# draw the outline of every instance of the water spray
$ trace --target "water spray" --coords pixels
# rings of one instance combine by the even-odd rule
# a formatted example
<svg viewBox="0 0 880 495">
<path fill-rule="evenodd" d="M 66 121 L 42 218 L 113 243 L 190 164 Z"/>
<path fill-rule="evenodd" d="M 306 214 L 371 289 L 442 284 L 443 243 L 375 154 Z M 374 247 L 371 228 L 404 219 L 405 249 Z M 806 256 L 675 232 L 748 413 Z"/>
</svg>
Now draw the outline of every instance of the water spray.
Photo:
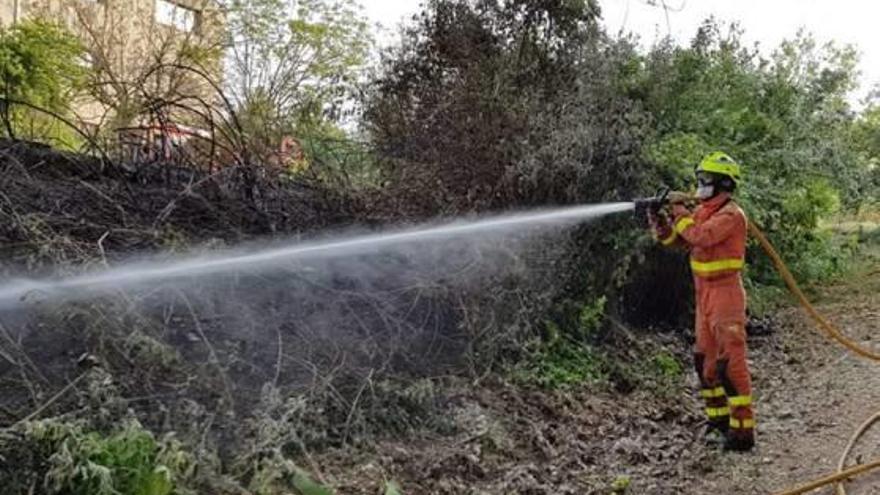
<svg viewBox="0 0 880 495">
<path fill-rule="evenodd" d="M 491 217 L 473 221 L 459 221 L 433 226 L 426 226 L 386 233 L 380 233 L 327 241 L 303 243 L 259 250 L 255 252 L 227 251 L 204 256 L 195 256 L 164 262 L 130 263 L 106 270 L 87 273 L 67 278 L 11 280 L 0 285 L 0 307 L 10 307 L 31 301 L 69 300 L 88 297 L 100 291 L 125 288 L 147 283 L 228 273 L 268 271 L 284 263 L 299 262 L 345 256 L 375 253 L 392 246 L 424 242 L 434 242 L 481 235 L 518 231 L 524 228 L 566 226 L 616 213 L 632 211 L 637 203 L 625 202 L 580 206 Z"/>
</svg>

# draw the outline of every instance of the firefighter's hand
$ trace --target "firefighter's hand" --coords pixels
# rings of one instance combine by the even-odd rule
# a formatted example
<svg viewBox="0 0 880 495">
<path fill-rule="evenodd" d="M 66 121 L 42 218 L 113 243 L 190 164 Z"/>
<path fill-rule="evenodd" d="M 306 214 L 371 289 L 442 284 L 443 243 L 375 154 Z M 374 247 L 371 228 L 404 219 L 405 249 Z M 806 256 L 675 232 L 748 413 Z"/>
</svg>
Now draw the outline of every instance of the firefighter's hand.
<svg viewBox="0 0 880 495">
<path fill-rule="evenodd" d="M 657 211 L 648 210 L 647 215 L 649 226 L 655 231 L 659 229 L 668 227 L 670 224 L 670 213 L 667 206 Z"/>
<path fill-rule="evenodd" d="M 678 219 L 685 216 L 689 216 L 692 214 L 690 210 L 681 203 L 676 203 L 671 205 L 671 211 L 673 218 Z"/>
<path fill-rule="evenodd" d="M 670 191 L 667 196 L 667 200 L 669 204 L 686 204 L 694 201 L 695 200 L 694 196 L 688 193 L 677 191 Z"/>
</svg>

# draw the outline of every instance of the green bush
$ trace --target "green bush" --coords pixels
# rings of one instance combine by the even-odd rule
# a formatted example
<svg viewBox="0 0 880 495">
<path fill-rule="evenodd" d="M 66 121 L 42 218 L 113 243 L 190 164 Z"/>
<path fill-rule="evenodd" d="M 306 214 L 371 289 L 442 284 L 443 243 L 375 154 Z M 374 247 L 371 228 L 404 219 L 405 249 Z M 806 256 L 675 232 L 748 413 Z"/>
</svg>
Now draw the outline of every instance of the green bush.
<svg viewBox="0 0 880 495">
<path fill-rule="evenodd" d="M 9 28 L 0 28 L 0 96 L 25 103 L 67 118 L 70 112 L 70 103 L 82 85 L 86 74 L 82 62 L 85 56 L 85 49 L 77 37 L 60 24 L 38 18 L 26 20 Z M 0 131 L 7 135 L 11 129 L 15 136 L 46 141 L 54 145 L 69 149 L 78 147 L 82 139 L 74 130 L 47 113 L 22 105 L 14 104 L 0 115 L 0 120 L 8 118 Z"/>
<path fill-rule="evenodd" d="M 184 451 L 179 443 L 170 438 L 157 441 L 152 434 L 135 421 L 130 421 L 120 430 L 109 435 L 83 431 L 80 427 L 51 420 L 32 423 L 28 425 L 27 437 L 41 445 L 46 452 L 51 452 L 47 460 L 49 467 L 45 480 L 48 493 L 80 495 L 166 495 L 190 493 L 181 484 L 193 475 L 194 464 L 189 454 Z"/>
<path fill-rule="evenodd" d="M 678 359 L 667 351 L 660 351 L 652 357 L 650 361 L 655 375 L 664 378 L 677 378 L 681 377 L 684 368 Z"/>
<path fill-rule="evenodd" d="M 553 321 L 544 321 L 545 333 L 543 340 L 532 344 L 533 349 L 514 371 L 514 378 L 524 383 L 533 384 L 545 389 L 564 389 L 583 384 L 603 382 L 607 379 L 605 357 L 590 343 L 595 339 L 597 331 L 601 328 L 605 320 L 606 297 L 601 297 L 583 304 L 578 309 L 568 304 L 568 311 L 575 311 L 576 318 L 565 318 L 565 309 L 562 313 L 564 325 L 567 321 L 573 328 L 565 328 Z"/>
<path fill-rule="evenodd" d="M 298 467 L 291 461 L 274 452 L 273 455 L 268 455 L 256 462 L 255 471 L 248 488 L 256 495 L 276 495 L 289 493 L 292 488 L 297 495 L 332 495 L 336 492 L 330 488 L 314 481 L 308 473 Z"/>
<path fill-rule="evenodd" d="M 562 337 L 550 343 L 538 344 L 536 349 L 517 365 L 512 374 L 514 380 L 527 385 L 533 385 L 550 390 L 571 388 L 579 385 L 600 383 L 606 381 L 607 377 L 604 371 L 606 367 L 604 357 L 591 346 Z"/>
<path fill-rule="evenodd" d="M 708 151 L 720 148 L 734 155 L 745 167 L 744 187 L 737 195 L 752 220 L 764 228 L 800 278 L 820 281 L 840 272 L 845 264 L 818 229 L 821 220 L 837 213 L 844 206 L 857 205 L 866 198 L 864 191 L 870 166 L 851 136 L 855 114 L 850 110 L 846 99 L 856 80 L 856 56 L 852 48 L 818 44 L 806 33 L 784 43 L 768 60 L 742 42 L 742 32 L 736 25 L 725 31 L 719 23 L 708 20 L 689 47 L 660 43 L 642 62 L 644 86 L 633 94 L 644 102 L 658 123 L 645 148 L 645 157 L 659 168 L 663 177 L 674 187 L 690 187 L 692 166 Z M 760 283 L 776 280 L 770 265 L 759 261 L 750 274 Z M 870 143 L 870 119 L 861 119 L 862 143 Z"/>
</svg>

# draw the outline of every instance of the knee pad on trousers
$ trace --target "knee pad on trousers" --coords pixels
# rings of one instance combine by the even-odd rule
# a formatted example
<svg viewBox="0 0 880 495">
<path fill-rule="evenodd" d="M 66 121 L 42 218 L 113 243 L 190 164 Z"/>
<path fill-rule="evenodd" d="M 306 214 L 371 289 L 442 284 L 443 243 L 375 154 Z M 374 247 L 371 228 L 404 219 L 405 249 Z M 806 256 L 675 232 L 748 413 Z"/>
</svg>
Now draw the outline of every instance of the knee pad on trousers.
<svg viewBox="0 0 880 495">
<path fill-rule="evenodd" d="M 716 367 L 718 377 L 728 397 L 733 397 L 740 395 L 728 374 L 728 360 L 724 359 L 725 360 L 718 360 Z"/>
</svg>

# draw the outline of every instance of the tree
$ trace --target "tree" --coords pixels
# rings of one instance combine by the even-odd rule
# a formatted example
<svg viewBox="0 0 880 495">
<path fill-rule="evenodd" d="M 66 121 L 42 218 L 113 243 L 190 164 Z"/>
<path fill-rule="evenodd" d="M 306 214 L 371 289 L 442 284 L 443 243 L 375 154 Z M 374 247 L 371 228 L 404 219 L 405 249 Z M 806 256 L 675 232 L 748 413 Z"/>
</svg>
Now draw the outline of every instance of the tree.
<svg viewBox="0 0 880 495">
<path fill-rule="evenodd" d="M 880 156 L 880 105 L 873 101 L 864 109 L 854 123 L 852 134 L 853 143 L 865 167 L 865 179 L 860 184 L 863 190 L 862 196 L 872 202 L 874 208 L 880 205 Z"/>
<path fill-rule="evenodd" d="M 372 43 L 367 23 L 354 0 L 228 0 L 228 29 L 227 88 L 247 129 L 254 139 L 273 141 L 283 134 L 315 129 L 339 120 L 341 111 L 367 57 Z"/>
<path fill-rule="evenodd" d="M 837 271 L 841 252 L 833 249 L 818 229 L 820 220 L 835 212 L 840 206 L 855 207 L 865 199 L 865 162 L 858 154 L 850 133 L 856 114 L 849 106 L 847 94 L 855 88 L 857 57 L 851 46 L 820 45 L 803 31 L 795 39 L 784 42 L 769 59 L 742 43 L 742 30 L 734 24 L 727 29 L 711 18 L 702 26 L 690 46 L 675 46 L 669 42 L 661 43 L 640 59 L 629 86 L 630 95 L 644 103 L 655 123 L 646 145 L 646 155 L 666 182 L 675 187 L 689 187 L 693 179 L 690 167 L 709 151 L 723 149 L 745 164 L 745 184 L 738 196 L 753 220 L 767 229 L 779 249 L 787 255 L 793 269 L 805 278 L 820 279 Z M 752 275 L 767 279 L 772 270 L 763 257 L 756 257 Z"/>
<path fill-rule="evenodd" d="M 99 104 L 98 115 L 85 116 L 93 125 L 109 124 L 111 131 L 157 119 L 156 113 L 170 114 L 160 118 L 204 127 L 206 122 L 180 122 L 193 119 L 192 115 L 184 116 L 188 107 L 197 107 L 203 113 L 213 111 L 210 107 L 218 103 L 213 84 L 220 84 L 223 41 L 221 13 L 214 7 L 206 7 L 199 12 L 199 20 L 189 27 L 169 25 L 159 20 L 154 10 L 154 2 L 109 2 L 98 10 L 93 4 L 85 3 L 68 6 L 75 18 L 74 28 L 82 39 L 89 56 L 88 80 L 86 86 L 88 96 Z M 177 18 L 187 14 L 183 10 L 172 14 Z"/>
<path fill-rule="evenodd" d="M 0 93 L 5 99 L 17 101 L 63 116 L 70 113 L 70 102 L 82 85 L 85 75 L 82 65 L 84 58 L 84 48 L 75 36 L 60 25 L 38 18 L 24 21 L 6 29 L 0 29 Z M 6 132 L 14 137 L 17 130 L 31 138 L 61 138 L 59 124 L 46 113 L 20 105 L 11 104 L 1 106 Z"/>
<path fill-rule="evenodd" d="M 552 0 L 537 2 L 484 0 L 476 2 L 457 0 L 433 0 L 406 30 L 401 46 L 387 54 L 381 72 L 371 85 L 366 105 L 366 129 L 389 162 L 389 179 L 400 195 L 410 195 L 424 212 L 453 212 L 533 203 L 584 201 L 603 189 L 582 180 L 597 161 L 606 158 L 594 152 L 599 149 L 612 150 L 617 129 L 583 135 L 604 126 L 598 122 L 614 113 L 614 64 L 609 63 L 615 48 L 606 42 L 597 23 L 598 11 L 595 2 Z"/>
</svg>

